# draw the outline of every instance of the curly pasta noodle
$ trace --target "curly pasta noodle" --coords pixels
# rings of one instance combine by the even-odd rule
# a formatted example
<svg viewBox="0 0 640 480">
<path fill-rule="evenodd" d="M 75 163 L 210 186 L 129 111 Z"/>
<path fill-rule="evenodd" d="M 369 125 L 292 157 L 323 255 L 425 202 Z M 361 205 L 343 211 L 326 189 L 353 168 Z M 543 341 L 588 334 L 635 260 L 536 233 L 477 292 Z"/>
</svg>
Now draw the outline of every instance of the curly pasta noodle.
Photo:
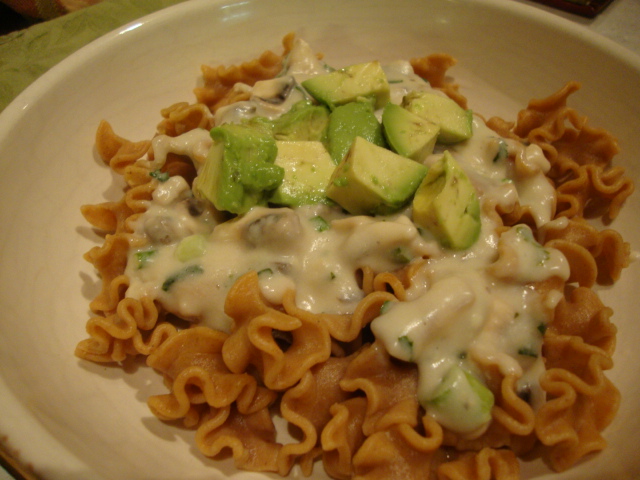
<svg viewBox="0 0 640 480">
<path fill-rule="evenodd" d="M 233 88 L 237 83 L 252 85 L 257 81 L 273 78 L 282 70 L 283 59 L 293 46 L 294 34 L 289 34 L 284 37 L 282 42 L 284 50 L 282 56 L 267 50 L 255 60 L 227 67 L 222 66 L 214 67 L 203 65 L 202 70 L 203 86 L 196 88 L 194 92 L 198 102 L 207 106 L 214 111 L 223 106 L 249 98 L 245 92 L 238 91 Z"/>
<path fill-rule="evenodd" d="M 557 215 L 571 218 L 583 216 L 605 215 L 610 220 L 616 218 L 624 202 L 634 190 L 634 185 L 631 179 L 625 176 L 623 168 L 610 163 L 619 150 L 615 138 L 607 132 L 589 125 L 586 118 L 567 106 L 567 98 L 581 87 L 578 82 L 570 82 L 554 94 L 544 99 L 532 100 L 527 107 L 519 113 L 515 123 L 506 122 L 498 118 L 492 118 L 487 121 L 488 125 L 502 135 L 522 140 L 539 145 L 551 163 L 551 169 L 548 175 L 555 183 L 558 195 Z"/>
<path fill-rule="evenodd" d="M 538 232 L 529 209 L 518 205 L 509 211 L 488 202 L 484 212 L 501 225 L 528 224 L 545 245 L 562 251 L 570 264 L 571 275 L 566 285 L 556 278 L 537 286 L 543 297 L 553 291 L 565 291 L 551 315 L 542 347 L 547 369 L 539 381 L 548 398 L 537 411 L 519 394 L 516 375 L 505 375 L 487 365 L 488 383 L 495 397 L 490 427 L 478 438 L 465 438 L 446 430 L 424 411 L 417 399 L 417 365 L 392 359 L 381 344 L 372 340 L 368 327 L 386 301 L 405 302 L 424 263 L 415 262 L 396 272 L 376 272 L 366 266 L 358 273 L 364 296 L 352 314 L 313 314 L 296 306 L 294 289 L 285 294 L 281 304 L 272 304 L 261 294 L 257 272 L 249 272 L 236 281 L 226 297 L 225 312 L 235 323 L 229 334 L 198 326 L 187 328 L 150 298 L 135 299 L 124 296 L 130 282 L 125 273 L 128 251 L 143 242 L 133 234 L 132 222 L 142 214 L 158 183 L 137 160 L 154 157 L 148 141 L 133 142 L 116 135 L 107 121 L 100 124 L 96 136 L 96 151 L 108 166 L 126 181 L 122 200 L 81 207 L 85 219 L 104 235 L 104 242 L 84 255 L 102 278 L 102 288 L 90 304 L 93 315 L 86 323 L 88 338 L 78 344 L 75 355 L 95 362 L 118 362 L 135 355 L 147 356 L 147 364 L 162 375 L 169 392 L 148 398 L 149 409 L 162 421 L 178 421 L 195 430 L 195 443 L 204 456 L 217 457 L 230 453 L 237 468 L 288 475 L 296 463 L 308 477 L 319 459 L 328 475 L 337 479 L 394 479 L 427 478 L 442 480 L 515 480 L 521 476 L 517 456 L 538 450 L 555 470 L 562 471 L 607 444 L 601 434 L 615 415 L 620 394 L 604 373 L 613 366 L 616 330 L 611 321 L 612 310 L 602 304 L 592 286 L 615 282 L 629 262 L 630 247 L 614 229 L 598 230 L 582 218 L 595 213 L 612 220 L 633 190 L 633 183 L 611 162 L 618 149 L 613 136 L 592 126 L 565 103 L 579 85 L 572 82 L 548 98 L 531 101 L 513 123 L 492 117 L 487 124 L 499 134 L 539 145 L 552 165 L 549 175 L 559 195 L 555 218 L 567 217 L 567 222 Z M 203 67 L 203 85 L 195 90 L 196 103 L 177 103 L 162 111 L 157 134 L 175 136 L 197 128 L 212 128 L 215 109 L 246 97 L 233 86 L 274 77 L 282 68 L 284 56 L 292 49 L 293 36 L 283 38 L 283 55 L 267 51 L 258 58 L 234 67 Z M 437 54 L 410 61 L 416 72 L 465 107 L 467 102 L 446 74 L 456 61 L 448 55 Z M 196 175 L 192 163 L 176 154 L 169 154 L 162 170 L 172 176 L 180 175 L 190 183 Z M 273 420 L 275 412 L 287 423 L 292 439 L 281 441 Z"/>
</svg>

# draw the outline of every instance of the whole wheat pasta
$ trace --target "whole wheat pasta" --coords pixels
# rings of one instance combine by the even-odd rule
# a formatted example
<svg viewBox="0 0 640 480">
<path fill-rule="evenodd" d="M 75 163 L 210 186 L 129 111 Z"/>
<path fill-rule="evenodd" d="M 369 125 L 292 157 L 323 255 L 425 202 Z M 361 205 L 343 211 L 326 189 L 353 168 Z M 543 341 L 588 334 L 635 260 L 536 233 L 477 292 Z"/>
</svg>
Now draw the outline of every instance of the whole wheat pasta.
<svg viewBox="0 0 640 480">
<path fill-rule="evenodd" d="M 179 102 L 161 111 L 155 139 L 131 141 L 117 135 L 106 121 L 97 126 L 96 149 L 106 164 L 126 182 L 121 200 L 81 207 L 87 221 L 104 234 L 104 242 L 84 255 L 102 277 L 102 289 L 90 305 L 93 315 L 86 323 L 88 337 L 77 345 L 76 356 L 95 362 L 120 362 L 130 356 L 146 356 L 147 365 L 160 373 L 169 392 L 148 398 L 149 410 L 161 421 L 180 421 L 194 432 L 195 445 L 205 457 L 230 455 L 239 469 L 288 475 L 297 464 L 308 477 L 321 465 L 328 476 L 338 479 L 516 480 L 521 477 L 518 457 L 535 452 L 559 472 L 606 446 L 602 432 L 615 416 L 621 395 L 605 374 L 612 367 L 617 329 L 611 320 L 613 310 L 602 303 L 593 287 L 617 281 L 630 260 L 630 246 L 613 228 L 597 229 L 584 217 L 616 218 L 634 183 L 612 161 L 619 148 L 611 134 L 592 125 L 566 104 L 579 85 L 573 81 L 547 98 L 531 101 L 512 123 L 494 117 L 486 123 L 503 142 L 514 142 L 506 161 L 524 177 L 536 176 L 548 161 L 548 170 L 539 178 L 555 192 L 548 220 L 542 223 L 534 205 L 487 196 L 480 208 L 494 229 L 497 248 L 485 269 L 471 273 L 492 287 L 524 283 L 540 324 L 526 337 L 533 340 L 516 352 L 499 349 L 522 310 L 495 296 L 482 307 L 487 317 L 480 326 L 468 323 L 478 342 L 457 353 L 459 362 L 472 361 L 492 402 L 487 423 L 473 432 L 458 430 L 433 414 L 424 399 L 425 365 L 413 356 L 414 340 L 403 337 L 411 358 L 398 358 L 375 333 L 373 323 L 389 310 L 414 304 L 435 290 L 439 277 L 432 261 L 441 251 L 421 243 L 419 232 L 402 246 L 419 253 L 388 268 L 379 268 L 366 250 L 351 266 L 351 291 L 340 300 L 351 307 L 338 311 L 315 311 L 304 306 L 306 285 L 291 283 L 278 295 L 263 287 L 264 274 L 289 273 L 296 265 L 286 254 L 264 268 L 232 272 L 200 292 L 195 284 L 190 292 L 195 303 L 215 308 L 215 313 L 171 303 L 168 293 L 181 288 L 182 279 L 204 278 L 202 265 L 192 264 L 167 279 L 157 295 L 131 293 L 141 287 L 137 272 L 157 253 L 156 244 L 174 245 L 183 238 L 204 235 L 197 228 L 185 235 L 166 228 L 171 201 L 202 223 L 227 226 L 213 229 L 219 249 L 247 244 L 246 257 L 266 238 L 272 225 L 282 221 L 296 228 L 299 218 L 287 211 L 258 207 L 245 217 L 215 211 L 207 218 L 207 207 L 189 194 L 203 162 L 198 149 L 157 152 L 152 142 L 192 134 L 199 148 L 209 148 L 208 130 L 215 126 L 216 112 L 251 98 L 246 87 L 279 76 L 296 41 L 291 34 L 283 38 L 283 54 L 268 52 L 238 66 L 203 67 L 203 83 L 195 90 L 196 102 Z M 456 60 L 443 53 L 410 60 L 413 71 L 465 109 L 468 101 L 446 75 Z M 561 268 L 539 279 L 523 279 L 517 241 L 527 243 L 543 263 L 554 255 L 566 262 L 567 276 Z M 367 220 L 338 216 L 333 221 L 359 241 L 350 243 L 337 236 L 344 250 L 367 242 Z M 274 251 L 300 241 L 301 229 L 290 238 L 282 234 L 266 246 Z M 293 438 L 285 442 L 278 440 L 274 416 L 282 416 Z M 526 144 L 533 146 L 538 165 L 527 164 Z M 468 290 L 468 297 L 481 295 L 463 281 L 449 284 Z M 215 304 L 206 303 L 215 290 L 224 291 Z M 393 217 L 394 226 L 409 232 L 407 224 Z M 229 326 L 227 330 L 210 326 L 208 320 Z M 149 235 L 140 235 L 140 225 L 147 222 Z M 539 372 L 534 382 L 522 372 Z M 172 179 L 171 189 L 161 190 Z"/>
</svg>

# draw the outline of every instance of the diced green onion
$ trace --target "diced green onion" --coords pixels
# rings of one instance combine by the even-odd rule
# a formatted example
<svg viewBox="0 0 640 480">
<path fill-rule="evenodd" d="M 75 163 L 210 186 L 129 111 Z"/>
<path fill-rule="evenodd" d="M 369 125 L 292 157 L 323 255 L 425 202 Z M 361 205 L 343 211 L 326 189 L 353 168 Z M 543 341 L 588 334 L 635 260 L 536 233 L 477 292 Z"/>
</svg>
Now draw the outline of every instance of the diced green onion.
<svg viewBox="0 0 640 480">
<path fill-rule="evenodd" d="M 176 247 L 175 254 L 177 259 L 183 262 L 185 262 L 204 255 L 207 248 L 207 238 L 201 234 L 195 234 L 186 237 L 181 240 Z"/>
</svg>

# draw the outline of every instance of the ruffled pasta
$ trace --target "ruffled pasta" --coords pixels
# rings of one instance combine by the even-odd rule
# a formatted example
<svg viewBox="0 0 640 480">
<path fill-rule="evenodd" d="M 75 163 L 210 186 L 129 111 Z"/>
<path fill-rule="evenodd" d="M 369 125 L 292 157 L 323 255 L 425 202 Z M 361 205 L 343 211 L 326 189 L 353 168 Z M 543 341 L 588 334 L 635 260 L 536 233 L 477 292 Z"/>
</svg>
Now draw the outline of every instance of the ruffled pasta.
<svg viewBox="0 0 640 480">
<path fill-rule="evenodd" d="M 547 369 L 540 381 L 548 399 L 535 415 L 535 435 L 544 446 L 543 454 L 554 469 L 563 471 L 588 454 L 603 449 L 606 444 L 601 434 L 614 416 L 619 404 L 619 393 L 603 373 L 612 367 L 616 330 L 610 319 L 613 312 L 602 304 L 592 287 L 597 284 L 612 284 L 619 278 L 622 270 L 629 265 L 630 248 L 617 231 L 609 229 L 598 230 L 583 217 L 602 216 L 606 222 L 617 216 L 623 203 L 634 190 L 633 184 L 620 167 L 612 166 L 612 159 L 618 152 L 617 142 L 608 132 L 589 126 L 586 118 L 567 106 L 567 98 L 579 88 L 579 83 L 572 82 L 548 98 L 532 101 L 518 116 L 517 122 L 510 123 L 494 118 L 487 123 L 499 133 L 540 145 L 552 165 L 548 175 L 554 182 L 558 196 L 556 218 L 567 217 L 566 225 L 547 229 L 542 235 L 545 245 L 560 250 L 569 262 L 571 273 L 565 297 L 559 302 L 545 338 L 543 351 Z"/>
<path fill-rule="evenodd" d="M 357 396 L 340 403 L 334 403 L 330 408 L 331 419 L 322 431 L 321 437 L 322 457 L 324 469 L 332 478 L 341 479 L 350 479 L 353 475 L 353 457 L 365 439 L 362 427 L 366 412 L 366 398 Z"/>
<path fill-rule="evenodd" d="M 164 375 L 166 381 L 170 386 L 171 394 L 151 397 L 148 402 L 151 410 L 158 417 L 165 420 L 175 420 L 187 417 L 193 419 L 192 407 L 206 403 L 211 407 L 218 409 L 229 406 L 234 403 L 241 414 L 251 414 L 269 406 L 275 399 L 275 393 L 258 385 L 255 378 L 247 374 L 233 374 L 223 363 L 221 349 L 228 335 L 203 327 L 195 327 L 175 334 L 148 356 L 147 364 Z"/>
<path fill-rule="evenodd" d="M 157 126 L 157 132 L 160 134 L 175 137 L 197 128 L 210 130 L 213 126 L 213 118 L 207 105 L 200 103 L 190 104 L 187 102 L 179 102 L 167 108 L 160 111 L 163 119 Z"/>
<path fill-rule="evenodd" d="M 133 142 L 116 135 L 108 122 L 101 122 L 96 135 L 96 148 L 103 161 L 126 179 L 128 186 L 121 201 L 82 206 L 81 211 L 86 220 L 105 234 L 104 244 L 92 248 L 83 257 L 93 265 L 102 280 L 101 291 L 90 303 L 91 311 L 97 314 L 87 321 L 86 328 L 89 338 L 80 342 L 76 348 L 76 355 L 94 361 L 103 362 L 122 361 L 129 355 L 142 354 L 147 355 L 177 330 L 172 324 L 163 321 L 165 314 L 159 310 L 153 301 L 145 298 L 138 300 L 124 297 L 129 281 L 125 273 L 129 249 L 133 246 L 141 245 L 142 241 L 134 236 L 131 224 L 139 214 L 145 211 L 145 206 L 157 184 L 152 180 L 147 170 L 143 176 L 134 163 L 148 153 L 151 143 L 147 141 Z"/>
<path fill-rule="evenodd" d="M 274 78 L 282 69 L 284 58 L 293 46 L 294 34 L 288 34 L 283 39 L 283 55 L 278 55 L 270 51 L 266 51 L 256 59 L 237 65 L 226 67 L 222 66 L 212 67 L 205 64 L 202 69 L 203 86 L 196 88 L 194 92 L 198 102 L 207 105 L 212 112 L 223 106 L 248 99 L 248 94 L 243 91 L 234 89 L 235 84 L 242 83 L 252 86 L 256 81 Z"/>
<path fill-rule="evenodd" d="M 558 195 L 557 215 L 572 218 L 582 216 L 605 216 L 609 220 L 616 218 L 622 206 L 634 189 L 633 181 L 626 175 L 622 167 L 612 165 L 612 160 L 619 150 L 616 140 L 613 136 L 604 130 L 592 127 L 588 123 L 586 118 L 567 106 L 567 98 L 581 87 L 578 82 L 570 82 L 557 92 L 547 98 L 531 101 L 526 109 L 520 112 L 515 123 L 506 122 L 498 118 L 488 119 L 487 124 L 502 135 L 517 138 L 540 146 L 551 164 L 551 171 L 547 174 L 555 183 Z"/>
<path fill-rule="evenodd" d="M 551 229 L 545 232 L 545 244 L 561 251 L 569 261 L 571 268 L 571 277 L 569 281 L 587 287 L 591 287 L 597 283 L 604 285 L 611 284 L 619 279 L 623 269 L 629 265 L 631 251 L 630 246 L 617 231 L 610 229 L 600 231 L 583 219 L 571 219 L 565 228 Z"/>
<path fill-rule="evenodd" d="M 517 480 L 520 476 L 519 465 L 515 456 L 510 450 L 497 450 L 488 448 L 484 448 L 477 453 L 467 453 L 457 460 L 440 465 L 437 471 L 438 480 Z"/>
<path fill-rule="evenodd" d="M 223 347 L 222 353 L 225 362 L 233 372 L 245 371 L 250 365 L 258 370 L 266 386 L 274 390 L 283 390 L 297 383 L 308 370 L 315 365 L 327 361 L 331 352 L 331 342 L 326 326 L 315 319 L 314 315 L 294 307 L 290 298 L 284 302 L 293 312 L 284 313 L 268 305 L 261 295 L 256 271 L 245 275 L 234 284 L 227 297 L 225 311 L 235 322 L 235 330 Z M 281 348 L 274 336 L 274 331 L 290 333 L 291 341 L 286 349 Z"/>
<path fill-rule="evenodd" d="M 132 142 L 116 135 L 108 122 L 102 121 L 99 126 L 96 135 L 95 141 L 96 149 L 101 158 L 118 174 L 123 174 L 126 167 L 130 166 L 137 160 L 144 156 L 149 150 L 151 143 L 146 140 L 136 142 Z"/>
<path fill-rule="evenodd" d="M 541 442 L 547 447 L 545 454 L 555 470 L 562 471 L 570 467 L 585 455 L 605 448 L 606 442 L 600 432 L 608 426 L 618 409 L 620 398 L 618 390 L 604 375 L 604 371 L 612 367 L 612 358 L 599 348 L 588 345 L 578 337 L 559 335 L 548 338 L 546 342 L 548 369 L 541 379 L 541 385 L 547 392 L 549 398 L 539 411 L 536 421 L 536 433 Z"/>
<path fill-rule="evenodd" d="M 337 479 L 515 480 L 520 476 L 517 456 L 539 451 L 558 472 L 607 445 L 601 434 L 617 412 L 620 394 L 604 373 L 611 368 L 616 336 L 611 309 L 602 304 L 592 287 L 615 282 L 629 263 L 630 247 L 614 229 L 598 230 L 583 219 L 596 214 L 612 220 L 634 187 L 622 169 L 611 165 L 618 148 L 613 136 L 592 126 L 565 103 L 579 85 L 571 83 L 546 99 L 531 101 L 513 123 L 494 118 L 487 122 L 498 134 L 539 145 L 552 165 L 549 175 L 559 197 L 554 217 L 567 219 L 538 231 L 530 208 L 516 204 L 507 211 L 496 202 L 483 204 L 484 213 L 503 228 L 523 223 L 529 225 L 540 242 L 562 252 L 570 264 L 571 275 L 566 283 L 556 277 L 535 286 L 545 300 L 559 294 L 557 306 L 548 308 L 549 322 L 542 347 L 547 369 L 539 382 L 548 399 L 536 411 L 518 389 L 516 374 L 500 374 L 493 364 L 482 365 L 495 399 L 490 425 L 482 435 L 469 439 L 442 428 L 420 405 L 417 397 L 418 367 L 391 358 L 367 328 L 385 302 L 404 302 L 417 283 L 426 261 L 417 261 L 396 272 L 376 272 L 365 266 L 358 273 L 364 297 L 351 314 L 313 314 L 296 306 L 296 290 L 287 291 L 280 304 L 272 304 L 261 294 L 257 272 L 248 272 L 236 281 L 226 297 L 224 311 L 234 321 L 230 334 L 195 325 L 188 327 L 149 298 L 127 298 L 129 280 L 125 273 L 129 250 L 144 244 L 134 233 L 134 222 L 145 210 L 158 181 L 151 177 L 148 164 L 137 160 L 154 158 L 149 141 L 130 141 L 116 135 L 107 121 L 98 125 L 95 148 L 105 163 L 125 180 L 125 193 L 119 201 L 81 207 L 85 219 L 104 235 L 104 242 L 84 255 L 102 279 L 102 288 L 90 304 L 93 314 L 86 324 L 88 338 L 78 344 L 75 355 L 95 362 L 120 362 L 134 355 L 147 356 L 147 365 L 162 375 L 168 393 L 150 396 L 147 406 L 162 421 L 177 422 L 195 430 L 195 442 L 202 455 L 218 458 L 230 455 L 239 469 L 288 475 L 297 463 L 308 477 L 320 461 L 327 475 Z M 195 90 L 196 103 L 180 102 L 162 110 L 156 133 L 173 137 L 195 129 L 210 129 L 213 125 L 212 111 L 247 97 L 233 85 L 275 77 L 294 41 L 291 35 L 284 37 L 282 55 L 267 51 L 255 60 L 231 67 L 203 67 L 203 85 Z M 467 101 L 446 75 L 456 59 L 439 53 L 410 61 L 416 73 L 466 108 Z M 192 181 L 196 174 L 192 161 L 170 152 L 161 171 Z M 279 414 L 292 438 L 281 441 L 273 420 Z"/>
<path fill-rule="evenodd" d="M 217 410 L 211 410 L 206 416 L 196 432 L 196 444 L 203 454 L 210 457 L 215 457 L 230 450 L 236 467 L 240 469 L 262 472 L 277 472 L 277 460 L 281 446 L 275 442 L 276 432 L 269 410 L 265 408 L 257 412 L 246 415 L 241 414 L 232 406 Z"/>
<path fill-rule="evenodd" d="M 300 459 L 301 463 L 307 466 L 306 473 L 311 474 L 310 467 L 313 460 L 322 455 L 323 450 L 320 446 L 320 437 L 332 417 L 331 409 L 334 404 L 339 404 L 346 401 L 351 397 L 349 393 L 340 388 L 339 382 L 351 360 L 349 357 L 331 357 L 325 362 L 310 369 L 295 386 L 286 391 L 282 397 L 280 409 L 282 415 L 292 427 L 294 426 L 300 431 L 302 438 L 300 442 L 284 445 L 280 453 L 278 473 L 285 476 L 290 470 L 296 460 Z"/>
<path fill-rule="evenodd" d="M 467 100 L 459 91 L 459 86 L 448 80 L 446 75 L 448 70 L 456 64 L 458 60 L 447 54 L 432 54 L 424 57 L 411 59 L 410 63 L 413 68 L 415 73 L 429 82 L 432 87 L 442 91 L 459 104 L 462 108 L 467 108 Z"/>
<path fill-rule="evenodd" d="M 419 406 L 416 393 L 417 389 L 417 371 L 414 365 L 394 364 L 382 345 L 376 343 L 363 347 L 358 355 L 350 365 L 340 383 L 341 388 L 353 392 L 360 390 L 367 396 L 367 407 L 366 414 L 362 428 L 365 435 L 369 435 L 377 431 L 384 430 L 393 425 L 404 424 L 416 426 Z"/>
</svg>

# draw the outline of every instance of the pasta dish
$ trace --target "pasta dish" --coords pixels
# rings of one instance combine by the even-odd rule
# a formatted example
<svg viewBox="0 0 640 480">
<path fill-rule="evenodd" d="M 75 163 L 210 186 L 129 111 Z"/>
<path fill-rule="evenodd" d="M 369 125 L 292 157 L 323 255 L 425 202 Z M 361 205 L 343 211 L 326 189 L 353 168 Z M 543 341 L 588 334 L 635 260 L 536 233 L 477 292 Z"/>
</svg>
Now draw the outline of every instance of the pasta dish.
<svg viewBox="0 0 640 480">
<path fill-rule="evenodd" d="M 619 149 L 612 134 L 592 126 L 566 102 L 580 86 L 573 81 L 547 98 L 532 100 L 512 122 L 475 113 L 447 72 L 456 61 L 445 53 L 382 64 L 375 60 L 336 69 L 291 33 L 283 39 L 283 54 L 267 51 L 257 58 L 235 66 L 204 66 L 194 101 L 174 104 L 163 110 L 153 139 L 126 140 L 103 121 L 96 132 L 96 148 L 104 162 L 127 183 L 121 200 L 81 207 L 85 219 L 104 233 L 104 243 L 85 254 L 102 279 L 102 290 L 89 305 L 94 315 L 86 322 L 87 338 L 78 344 L 75 355 L 93 362 L 119 362 L 136 355 L 162 375 L 168 392 L 148 398 L 148 407 L 158 419 L 192 428 L 199 452 L 215 459 L 231 455 L 238 469 L 288 475 L 297 467 L 307 476 L 320 469 L 333 479 L 519 479 L 521 458 L 540 457 L 557 472 L 606 447 L 602 432 L 616 415 L 621 395 L 604 373 L 613 367 L 616 332 L 611 309 L 602 303 L 594 287 L 613 284 L 630 261 L 630 246 L 613 228 L 597 228 L 589 219 L 613 220 L 635 187 L 622 168 L 611 164 Z"/>
</svg>

